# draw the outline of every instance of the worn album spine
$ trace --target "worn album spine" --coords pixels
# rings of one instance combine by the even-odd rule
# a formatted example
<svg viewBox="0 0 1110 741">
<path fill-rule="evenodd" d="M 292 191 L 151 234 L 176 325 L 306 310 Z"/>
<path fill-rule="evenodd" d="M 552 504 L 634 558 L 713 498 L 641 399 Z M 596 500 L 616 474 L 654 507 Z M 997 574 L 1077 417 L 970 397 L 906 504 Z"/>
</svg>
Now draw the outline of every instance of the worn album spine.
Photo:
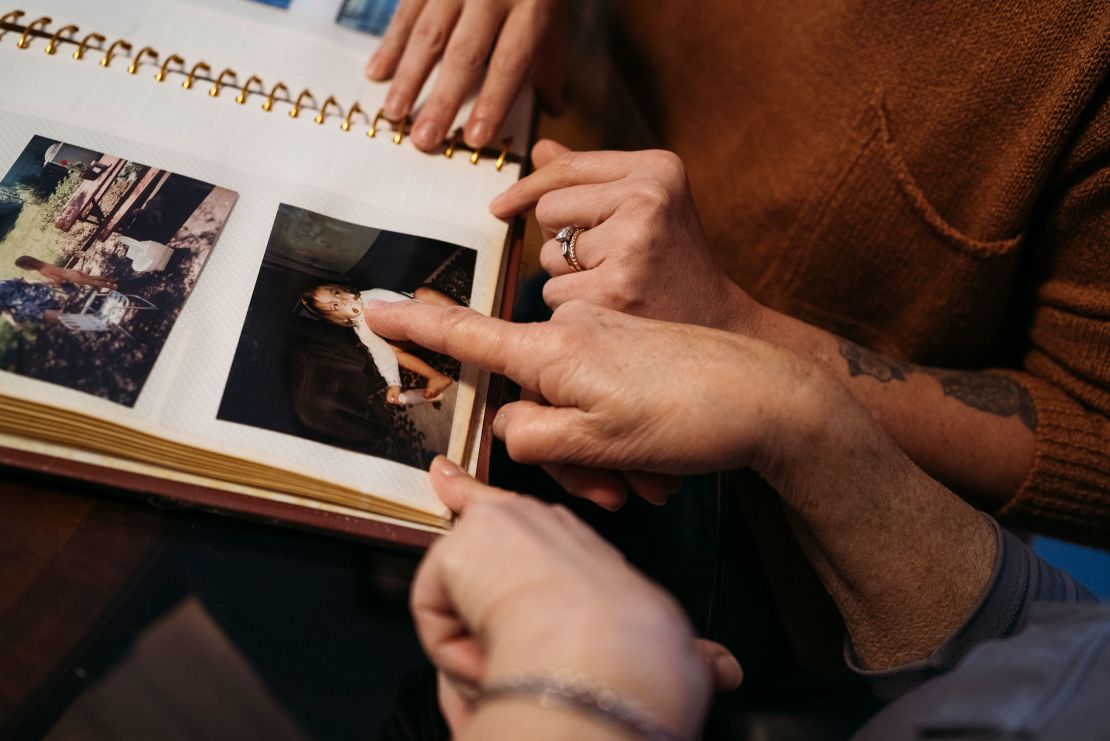
<svg viewBox="0 0 1110 741">
<path fill-rule="evenodd" d="M 318 126 L 339 120 L 338 129 L 348 133 L 365 127 L 366 138 L 374 140 L 382 133 L 396 145 L 402 145 L 411 126 L 411 118 L 407 116 L 400 120 L 387 119 L 381 109 L 371 118 L 356 101 L 345 107 L 331 94 L 320 101 L 307 87 L 295 94 L 281 80 L 268 85 L 258 75 L 240 76 L 234 69 L 214 67 L 203 61 L 188 62 L 179 54 L 162 55 L 149 45 L 136 49 L 132 43 L 120 38 L 109 41 L 105 35 L 94 32 L 82 34 L 79 27 L 72 24 L 62 25 L 51 31 L 53 19 L 47 16 L 25 21 L 26 12 L 14 10 L 0 16 L 0 43 L 8 33 L 19 34 L 16 44 L 20 50 L 32 50 L 35 40 L 47 40 L 42 50 L 48 55 L 56 55 L 61 45 L 75 46 L 71 59 L 79 62 L 98 58 L 98 64 L 108 70 L 116 60 L 127 64 L 126 73 L 135 75 L 145 68 L 156 70 L 153 80 L 164 84 L 171 75 L 182 77 L 181 87 L 188 92 L 200 84 L 209 85 L 208 96 L 218 99 L 226 89 L 238 91 L 233 100 L 244 107 L 252 97 L 263 99 L 259 109 L 272 114 L 280 105 L 291 119 L 300 119 L 302 112 L 316 113 L 311 118 Z M 483 160 L 493 160 L 494 167 L 500 172 L 506 161 L 516 159 L 510 152 L 512 138 L 502 140 L 501 149 L 472 149 L 466 159 L 474 166 Z M 442 155 L 449 160 L 466 147 L 461 142 L 461 126 L 443 144 Z"/>
</svg>

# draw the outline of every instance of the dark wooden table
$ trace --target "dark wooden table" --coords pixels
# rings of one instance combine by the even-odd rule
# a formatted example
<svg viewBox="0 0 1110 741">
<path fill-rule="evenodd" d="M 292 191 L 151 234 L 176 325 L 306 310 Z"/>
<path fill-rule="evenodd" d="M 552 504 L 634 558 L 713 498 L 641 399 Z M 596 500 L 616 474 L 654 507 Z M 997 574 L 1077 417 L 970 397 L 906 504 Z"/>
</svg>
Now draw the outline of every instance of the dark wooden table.
<svg viewBox="0 0 1110 741">
<path fill-rule="evenodd" d="M 133 501 L 109 491 L 4 469 L 0 499 L 0 734 L 31 739 L 53 731 L 57 737 L 137 738 L 158 727 L 160 737 L 389 737 L 387 725 L 405 717 L 405 707 L 394 707 L 398 697 L 412 697 L 420 717 L 433 717 L 419 703 L 434 705 L 430 673 L 409 620 L 406 603 L 408 583 L 420 554 Z"/>
<path fill-rule="evenodd" d="M 446 739 L 446 730 L 436 708 L 433 673 L 421 651 L 407 608 L 408 587 L 420 553 L 139 501 L 121 492 L 0 468 L 0 738 L 269 738 Z M 843 739 L 874 707 L 859 688 L 823 678 L 792 664 L 755 551 L 742 526 L 742 514 L 719 494 L 714 477 L 690 479 L 682 492 L 663 508 L 635 500 L 615 515 L 584 503 L 566 503 L 679 599 L 699 632 L 728 644 L 746 667 L 745 688 L 717 702 L 704 738 Z M 562 495 L 539 471 L 513 465 L 498 446 L 493 457 L 494 484 L 556 500 Z"/>
</svg>

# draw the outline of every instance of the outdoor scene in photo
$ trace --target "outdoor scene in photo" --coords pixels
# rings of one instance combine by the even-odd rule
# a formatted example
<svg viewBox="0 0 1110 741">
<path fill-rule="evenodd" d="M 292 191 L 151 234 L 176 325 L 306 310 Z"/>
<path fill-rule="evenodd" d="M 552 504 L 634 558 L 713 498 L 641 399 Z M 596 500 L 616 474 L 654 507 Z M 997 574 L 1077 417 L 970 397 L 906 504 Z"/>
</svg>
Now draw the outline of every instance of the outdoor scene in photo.
<svg viewBox="0 0 1110 741">
<path fill-rule="evenodd" d="M 34 136 L 0 182 L 0 369 L 78 390 L 128 406 L 135 403 L 168 336 L 228 218 L 237 197 L 235 192 L 164 170 L 57 140 Z"/>
<path fill-rule="evenodd" d="M 408 343 L 396 343 L 374 335 L 365 322 L 366 300 L 405 301 L 414 297 L 427 302 L 468 306 L 473 286 L 476 252 L 457 245 L 343 221 L 282 203 L 276 215 L 217 418 L 295 436 L 425 469 L 436 454 L 448 452 L 460 369 L 457 361 Z"/>
</svg>

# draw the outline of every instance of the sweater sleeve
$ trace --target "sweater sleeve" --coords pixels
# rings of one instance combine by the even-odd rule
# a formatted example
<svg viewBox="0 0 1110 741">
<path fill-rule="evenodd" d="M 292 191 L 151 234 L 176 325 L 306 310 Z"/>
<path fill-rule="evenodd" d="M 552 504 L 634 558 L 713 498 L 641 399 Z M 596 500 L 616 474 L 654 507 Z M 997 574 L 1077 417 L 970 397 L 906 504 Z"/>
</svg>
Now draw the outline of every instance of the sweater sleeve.
<svg viewBox="0 0 1110 741">
<path fill-rule="evenodd" d="M 1110 546 L 1110 311 L 1110 102 L 1104 98 L 1082 130 L 1082 134 L 1066 157 L 1056 184 L 1049 187 L 1051 206 L 1030 233 L 1030 254 L 1038 254 L 1037 263 L 1029 266 L 1040 274 L 1029 332 L 1030 344 L 1021 373 L 1007 373 L 1028 390 L 1036 412 L 1036 442 L 1033 465 L 1015 497 L 996 515 L 1009 526 L 1043 532 L 1104 547 Z"/>
</svg>

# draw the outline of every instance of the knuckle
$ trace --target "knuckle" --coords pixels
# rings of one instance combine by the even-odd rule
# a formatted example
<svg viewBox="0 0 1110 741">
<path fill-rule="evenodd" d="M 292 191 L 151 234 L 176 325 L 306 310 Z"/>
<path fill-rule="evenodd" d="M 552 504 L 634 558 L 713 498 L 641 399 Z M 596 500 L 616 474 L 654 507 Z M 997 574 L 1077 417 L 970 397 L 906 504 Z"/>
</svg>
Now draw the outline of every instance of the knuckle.
<svg viewBox="0 0 1110 741">
<path fill-rule="evenodd" d="M 493 74 L 505 78 L 515 78 L 522 75 L 531 66 L 532 56 L 527 49 L 499 49 L 499 53 L 494 54 L 489 63 L 489 71 Z"/>
<path fill-rule="evenodd" d="M 550 308 L 555 309 L 555 313 L 558 313 L 559 309 L 563 308 L 563 297 L 562 293 L 556 285 L 554 281 L 548 281 L 544 286 L 544 303 Z"/>
<path fill-rule="evenodd" d="M 625 259 L 621 262 L 622 268 L 621 273 L 628 274 L 633 271 L 628 261 L 638 258 L 642 260 L 645 256 L 645 252 L 649 250 L 650 246 L 655 244 L 658 237 L 658 230 L 650 221 L 642 220 L 634 224 L 630 225 L 626 231 L 627 237 L 625 244 L 627 248 L 623 253 Z M 631 277 L 626 274 L 626 278 Z"/>
<path fill-rule="evenodd" d="M 539 258 L 541 267 L 550 275 L 554 273 L 559 267 L 558 263 L 562 260 L 559 248 L 554 241 L 548 241 L 542 246 Z M 549 280 L 544 286 L 544 296 L 546 300 L 547 285 L 551 282 Z"/>
<path fill-rule="evenodd" d="M 558 334 L 564 333 L 577 339 L 576 333 L 581 332 L 581 322 L 590 318 L 596 313 L 596 308 L 583 298 L 574 298 L 566 301 L 554 312 L 552 318 L 567 322 L 560 326 Z"/>
<path fill-rule="evenodd" d="M 634 199 L 639 206 L 644 209 L 653 212 L 664 209 L 669 203 L 671 199 L 669 190 L 661 183 L 656 181 L 648 181 L 640 186 L 636 192 Z"/>
<path fill-rule="evenodd" d="M 467 39 L 459 42 L 453 41 L 448 47 L 444 59 L 450 66 L 470 72 L 477 72 L 484 66 L 486 58 L 486 50 L 471 40 Z"/>
<path fill-rule="evenodd" d="M 551 225 L 555 217 L 557 208 L 557 200 L 553 193 L 547 193 L 540 197 L 535 208 L 535 214 L 538 221 L 542 224 Z"/>
<path fill-rule="evenodd" d="M 641 302 L 639 282 L 626 271 L 620 271 L 612 276 L 606 287 L 603 300 L 605 306 L 615 311 L 623 313 L 634 313 Z"/>
<path fill-rule="evenodd" d="M 572 151 L 566 152 L 560 155 L 553 164 L 561 175 L 566 176 L 572 174 L 577 169 L 580 158 L 580 154 Z"/>
<path fill-rule="evenodd" d="M 447 35 L 447 30 L 436 21 L 426 21 L 422 18 L 417 24 L 413 31 L 413 42 L 427 50 L 434 53 L 440 53 L 446 45 Z"/>
<path fill-rule="evenodd" d="M 668 179 L 680 178 L 685 179 L 685 171 L 683 163 L 680 157 L 673 152 L 666 150 L 651 150 L 648 155 L 652 164 L 652 168 Z"/>
</svg>

